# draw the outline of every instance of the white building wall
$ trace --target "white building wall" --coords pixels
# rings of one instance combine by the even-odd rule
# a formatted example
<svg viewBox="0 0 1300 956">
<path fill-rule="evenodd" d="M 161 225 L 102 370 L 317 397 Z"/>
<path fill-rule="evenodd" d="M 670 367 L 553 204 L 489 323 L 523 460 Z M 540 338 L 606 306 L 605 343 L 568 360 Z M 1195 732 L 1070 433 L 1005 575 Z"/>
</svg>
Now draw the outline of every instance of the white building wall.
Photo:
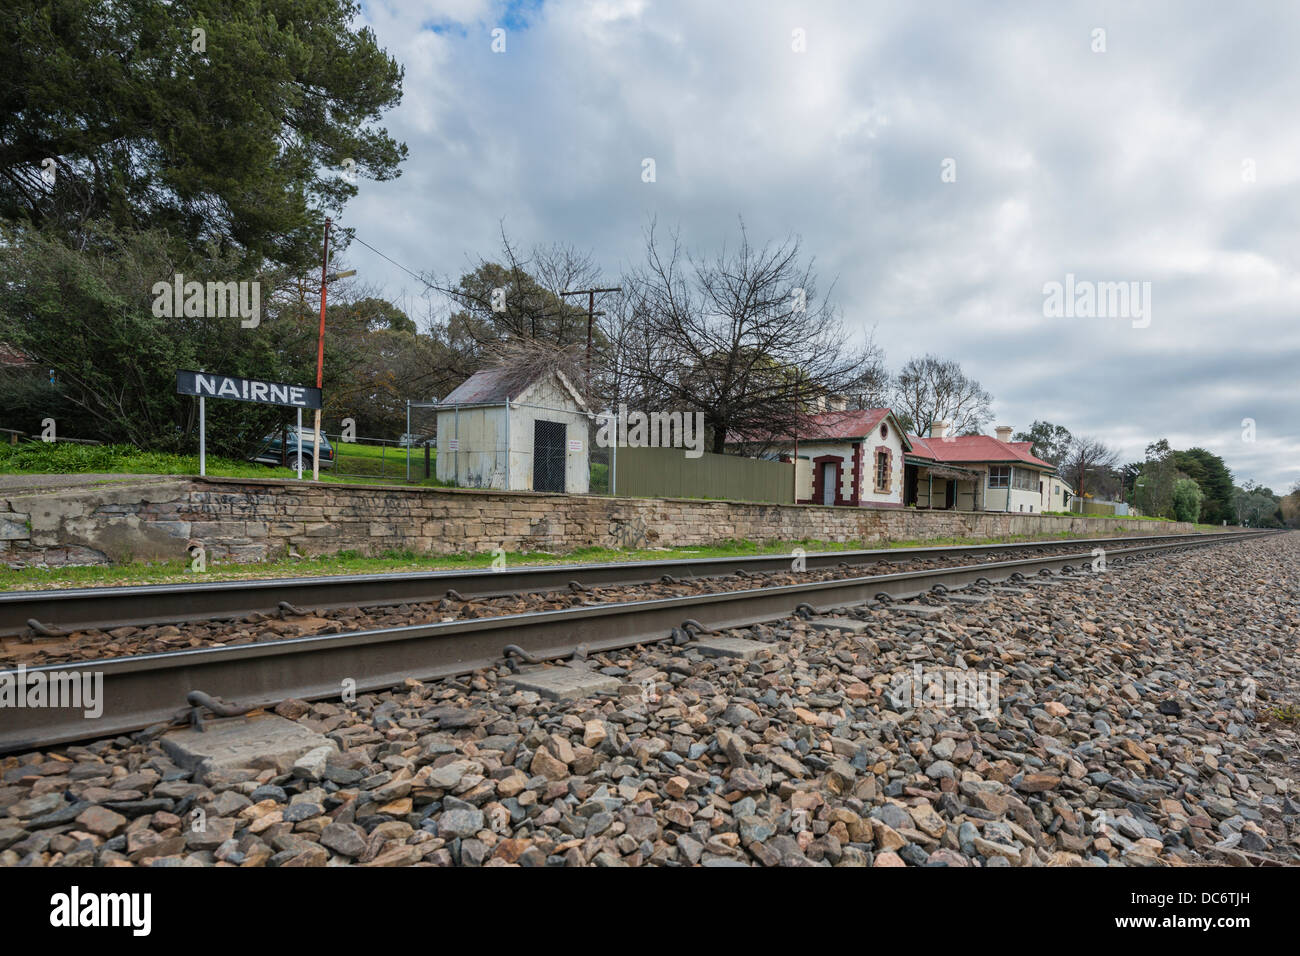
<svg viewBox="0 0 1300 956">
<path fill-rule="evenodd" d="M 866 504 L 880 504 L 901 505 L 903 500 L 904 464 L 901 434 L 889 422 L 887 435 L 883 440 L 880 436 L 878 423 L 871 437 L 862 442 L 861 503 Z M 890 470 L 888 492 L 877 492 L 876 447 L 887 447 L 890 452 Z"/>
<path fill-rule="evenodd" d="M 923 509 L 929 507 L 939 510 L 944 509 L 947 501 L 947 490 L 950 483 L 956 483 L 955 502 L 952 510 L 963 511 L 975 511 L 978 502 L 976 490 L 977 479 L 951 479 L 936 475 L 932 477 L 925 473 L 923 465 L 922 470 L 918 476 L 917 507 Z M 986 477 L 977 480 L 982 492 Z"/>
<path fill-rule="evenodd" d="M 955 510 L 964 511 L 975 511 L 978 505 L 977 486 L 976 480 L 958 480 L 957 485 Z M 978 491 L 983 491 L 982 487 Z"/>
<path fill-rule="evenodd" d="M 978 495 L 973 480 L 958 480 L 955 507 L 958 511 L 973 511 L 978 510 L 997 512 L 1007 511 L 1021 513 L 1039 513 L 1045 510 L 1060 510 L 1061 497 L 1057 494 L 1055 506 L 1048 496 L 1053 481 L 1046 472 L 1025 468 L 1034 475 L 1032 490 L 989 486 L 989 464 L 961 462 L 952 466 L 980 472 Z M 944 507 L 949 479 L 933 476 L 933 508 L 940 509 Z M 918 507 L 925 508 L 930 502 L 928 495 L 931 480 L 921 473 L 918 484 Z M 1037 486 L 1040 481 L 1044 483 L 1044 492 L 1040 493 Z M 1023 466 L 1010 466 L 1020 471 Z"/>
<path fill-rule="evenodd" d="M 904 467 L 901 439 L 892 426 L 886 439 L 880 439 L 877 431 L 875 441 L 868 440 L 862 443 L 859 479 L 859 499 L 862 506 L 902 503 Z M 815 487 L 815 469 L 820 465 L 814 459 L 825 456 L 837 456 L 841 461 L 840 497 L 847 502 L 853 499 L 852 483 L 855 442 L 800 442 L 796 482 L 796 499 L 800 501 L 813 500 Z M 889 491 L 876 492 L 875 451 L 877 446 L 889 447 L 891 454 Z M 791 455 L 794 451 L 793 446 L 783 446 L 780 453 Z"/>
<path fill-rule="evenodd" d="M 813 481 L 813 465 L 810 459 L 806 458 L 801 448 L 799 456 L 796 460 L 795 497 L 796 502 L 811 498 L 814 486 Z M 792 454 L 794 449 L 786 449 L 785 454 Z"/>
<path fill-rule="evenodd" d="M 437 478 L 457 486 L 532 491 L 534 448 L 534 423 L 538 420 L 561 422 L 566 426 L 565 491 L 571 494 L 589 493 L 590 432 L 588 416 L 579 409 L 571 393 L 552 377 L 535 383 L 511 403 L 508 421 L 505 405 L 473 406 L 442 410 L 437 413 Z M 570 449 L 569 442 L 578 442 L 578 447 Z M 453 440 L 460 446 L 452 450 Z"/>
<path fill-rule="evenodd" d="M 436 475 L 441 481 L 453 482 L 462 487 L 473 487 L 502 489 L 506 487 L 505 464 L 506 460 L 505 411 L 503 406 L 463 407 L 458 410 L 438 411 L 437 416 L 437 452 Z M 457 451 L 452 448 L 453 439 L 459 445 Z"/>
<path fill-rule="evenodd" d="M 515 490 L 533 490 L 533 472 L 534 423 L 539 420 L 564 423 L 566 428 L 565 491 L 570 494 L 589 494 L 590 466 L 590 442 L 595 435 L 589 417 L 577 405 L 572 395 L 553 375 L 534 383 L 511 404 L 510 425 L 510 489 Z M 569 447 L 575 441 L 579 443 L 576 449 Z"/>
<path fill-rule="evenodd" d="M 798 452 L 801 459 L 808 458 L 800 472 L 797 500 L 808 500 L 813 498 L 815 485 L 815 470 L 822 465 L 812 460 L 824 456 L 838 456 L 841 460 L 840 476 L 841 480 L 839 495 L 847 500 L 851 497 L 851 476 L 853 452 L 852 444 L 845 442 L 799 442 Z M 785 454 L 792 454 L 795 449 L 791 446 L 782 449 Z M 813 503 L 821 503 L 819 499 Z"/>
<path fill-rule="evenodd" d="M 1058 477 L 1048 478 L 1050 494 L 1045 510 L 1050 511 L 1069 511 L 1068 496 L 1072 496 L 1072 490 L 1068 484 Z"/>
<path fill-rule="evenodd" d="M 1014 472 L 1011 477 L 1012 484 L 1010 488 L 988 487 L 988 465 L 980 465 L 985 472 L 985 498 L 983 510 L 996 512 L 1005 511 L 1016 513 L 1039 513 L 1045 510 L 1052 510 L 1051 506 L 1044 507 L 1046 495 L 1038 489 L 1041 481 L 1046 491 L 1049 478 L 1047 472 L 1020 466 L 1012 466 L 1016 472 L 1029 472 L 1032 476 L 1033 489 L 1019 489 L 1014 486 Z"/>
</svg>

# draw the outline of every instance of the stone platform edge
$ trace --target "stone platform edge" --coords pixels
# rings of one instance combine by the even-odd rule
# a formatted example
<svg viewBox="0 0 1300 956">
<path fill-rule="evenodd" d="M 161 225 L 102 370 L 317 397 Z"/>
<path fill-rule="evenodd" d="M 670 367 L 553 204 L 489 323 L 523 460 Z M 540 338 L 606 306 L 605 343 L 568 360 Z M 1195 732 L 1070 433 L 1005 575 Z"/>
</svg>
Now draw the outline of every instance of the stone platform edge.
<svg viewBox="0 0 1300 956">
<path fill-rule="evenodd" d="M 864 542 L 1043 535 L 1066 531 L 1095 536 L 1122 531 L 1157 534 L 1194 533 L 1191 523 L 985 512 L 942 512 L 666 498 L 648 499 L 342 483 L 316 484 L 279 479 L 172 476 L 159 480 L 0 493 L 0 562 L 13 566 L 109 565 L 185 558 L 191 545 L 202 544 L 209 562 L 272 560 L 294 552 L 304 557 L 350 551 L 369 557 L 393 551 L 439 554 L 493 550 L 563 552 L 586 547 L 629 548 L 706 546 L 729 540 Z"/>
</svg>

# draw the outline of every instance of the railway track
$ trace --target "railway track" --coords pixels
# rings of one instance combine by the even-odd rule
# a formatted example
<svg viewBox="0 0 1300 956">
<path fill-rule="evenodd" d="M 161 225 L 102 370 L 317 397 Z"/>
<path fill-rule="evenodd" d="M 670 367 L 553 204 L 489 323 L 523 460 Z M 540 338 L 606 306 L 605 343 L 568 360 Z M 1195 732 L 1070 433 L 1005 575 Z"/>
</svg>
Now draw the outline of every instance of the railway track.
<svg viewBox="0 0 1300 956">
<path fill-rule="evenodd" d="M 257 613 L 274 614 L 285 605 L 325 610 L 435 602 L 452 593 L 470 600 L 566 589 L 575 581 L 586 587 L 634 585 L 660 581 L 665 576 L 686 581 L 743 573 L 768 573 L 791 568 L 793 554 L 527 567 L 486 570 L 399 573 L 0 593 L 0 640 L 34 630 L 52 635 L 92 629 L 106 631 L 123 626 L 143 627 L 211 620 L 231 620 Z M 1206 541 L 1241 535 L 1242 531 L 1210 534 L 1128 536 L 1066 541 L 938 547 L 878 549 L 808 553 L 803 560 L 808 571 L 875 564 L 981 558 L 1004 553 L 1008 555 L 1118 548 L 1149 542 Z"/>
<path fill-rule="evenodd" d="M 102 715 L 89 721 L 78 708 L 19 708 L 6 711 L 0 730 L 0 753 L 138 730 L 171 719 L 194 690 L 253 708 L 289 698 L 318 699 L 339 696 L 345 679 L 360 693 L 388 688 L 407 678 L 434 679 L 499 665 L 509 644 L 536 662 L 570 657 L 579 646 L 595 652 L 666 640 L 687 640 L 692 630 L 720 630 L 790 617 L 801 605 L 812 614 L 875 600 L 916 597 L 940 586 L 949 590 L 1092 567 L 1094 545 L 1105 546 L 1108 565 L 1168 552 L 1257 537 L 1271 532 L 1233 532 L 1220 534 L 1075 541 L 1050 552 L 1002 560 L 695 595 L 315 636 L 231 647 L 215 647 L 32 668 L 25 673 L 48 681 L 102 677 Z M 423 594 L 459 579 L 471 593 L 493 594 L 522 580 L 536 590 L 573 577 L 575 566 L 494 573 L 404 575 L 392 586 Z M 755 567 L 755 562 L 790 562 L 789 555 L 742 559 L 711 559 L 582 567 L 588 582 L 638 575 L 638 581 L 671 572 L 668 567 L 693 570 Z M 263 594 L 278 585 L 301 589 L 317 582 L 298 580 L 287 582 L 237 582 L 232 585 L 191 585 L 195 595 L 214 591 L 227 600 L 242 586 Z M 878 559 L 895 551 L 807 555 L 808 566 Z M 1021 554 L 1044 543 L 916 550 L 975 555 L 996 549 Z M 356 579 L 379 604 L 396 600 L 374 577 Z M 176 589 L 112 589 L 150 600 Z M 125 621 L 144 618 L 121 602 L 115 608 Z M 33 594 L 5 595 L 11 610 Z M 343 582 L 328 578 L 327 587 L 338 588 Z M 346 604 L 357 604 L 356 594 L 348 593 Z M 338 600 L 320 588 L 313 594 Z M 65 597 L 85 592 L 55 592 Z M 211 603 L 202 612 L 211 618 Z"/>
</svg>

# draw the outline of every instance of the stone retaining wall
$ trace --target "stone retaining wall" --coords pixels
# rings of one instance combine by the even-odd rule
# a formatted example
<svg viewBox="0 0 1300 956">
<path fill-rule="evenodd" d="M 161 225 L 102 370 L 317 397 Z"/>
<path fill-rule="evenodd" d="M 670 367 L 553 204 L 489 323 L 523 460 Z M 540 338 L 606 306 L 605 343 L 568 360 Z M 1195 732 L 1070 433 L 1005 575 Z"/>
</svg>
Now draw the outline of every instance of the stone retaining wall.
<svg viewBox="0 0 1300 956">
<path fill-rule="evenodd" d="M 638 547 L 706 545 L 730 539 L 886 542 L 892 540 L 1046 534 L 1069 531 L 1098 536 L 1123 529 L 1145 533 L 1181 533 L 1195 530 L 1191 524 L 1034 515 L 761 504 L 670 499 L 623 499 L 545 494 L 300 483 L 295 481 L 181 478 L 7 493 L 0 489 L 0 561 L 13 565 L 117 564 L 135 560 L 180 559 L 192 543 L 202 543 L 210 560 L 262 560 L 284 556 L 290 549 L 303 556 L 351 550 L 368 556 L 399 549 L 438 553 L 489 551 L 501 545 L 508 551 L 567 551 L 584 546 Z"/>
</svg>

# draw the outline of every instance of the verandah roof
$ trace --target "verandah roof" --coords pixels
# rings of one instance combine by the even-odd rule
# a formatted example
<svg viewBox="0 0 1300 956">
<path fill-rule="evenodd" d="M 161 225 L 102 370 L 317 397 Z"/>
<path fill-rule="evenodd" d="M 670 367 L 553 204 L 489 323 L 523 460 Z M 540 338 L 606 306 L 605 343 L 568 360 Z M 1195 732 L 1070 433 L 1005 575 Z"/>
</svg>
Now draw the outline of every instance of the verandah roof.
<svg viewBox="0 0 1300 956">
<path fill-rule="evenodd" d="M 905 463 L 917 466 L 920 471 L 924 471 L 932 476 L 955 480 L 982 480 L 983 472 L 976 470 L 959 468 L 949 465 L 940 465 L 928 460 L 912 458 L 909 456 L 905 458 Z"/>
</svg>

